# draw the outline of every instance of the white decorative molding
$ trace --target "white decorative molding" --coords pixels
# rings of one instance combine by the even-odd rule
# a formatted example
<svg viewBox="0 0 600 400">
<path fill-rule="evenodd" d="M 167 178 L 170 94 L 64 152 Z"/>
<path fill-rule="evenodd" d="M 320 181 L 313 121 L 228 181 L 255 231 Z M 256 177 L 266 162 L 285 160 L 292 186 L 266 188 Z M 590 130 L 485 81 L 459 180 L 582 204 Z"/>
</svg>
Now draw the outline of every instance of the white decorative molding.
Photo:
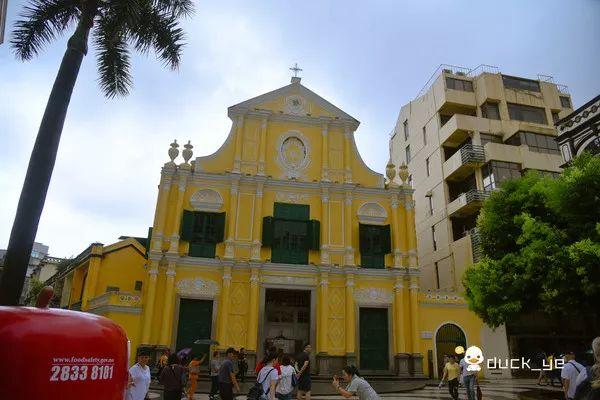
<svg viewBox="0 0 600 400">
<path fill-rule="evenodd" d="M 220 210 L 223 205 L 224 201 L 220 193 L 214 190 L 210 189 L 200 189 L 193 193 L 190 199 L 190 203 L 194 210 L 199 211 L 205 211 L 214 212 Z"/>
<path fill-rule="evenodd" d="M 423 339 L 432 339 L 433 337 L 433 333 L 430 331 L 421 331 L 420 336 Z"/>
<path fill-rule="evenodd" d="M 362 288 L 354 290 L 354 296 L 356 304 L 391 304 L 393 300 L 393 293 L 387 290 L 379 288 Z"/>
<path fill-rule="evenodd" d="M 317 283 L 315 278 L 309 277 L 280 276 L 265 275 L 261 277 L 261 282 L 264 283 L 278 284 L 291 285 L 306 285 L 315 286 Z"/>
<path fill-rule="evenodd" d="M 184 296 L 192 296 L 215 297 L 219 292 L 219 285 L 214 281 L 210 280 L 206 280 L 199 278 L 192 278 L 190 279 L 184 279 L 180 281 L 176 284 L 176 290 L 179 295 Z"/>
<path fill-rule="evenodd" d="M 275 200 L 278 202 L 292 203 L 303 204 L 307 203 L 309 199 L 309 195 L 300 193 L 288 192 L 276 192 Z"/>
<path fill-rule="evenodd" d="M 366 224 L 383 225 L 387 219 L 388 215 L 384 207 L 377 203 L 371 202 L 367 202 L 362 205 L 359 209 L 357 213 L 358 218 L 360 223 Z"/>
<path fill-rule="evenodd" d="M 298 115 L 304 115 L 308 113 L 307 107 L 308 103 L 304 97 L 297 95 L 290 95 L 285 98 L 285 111 L 287 114 Z"/>
<path fill-rule="evenodd" d="M 281 167 L 285 175 L 288 179 L 295 178 L 302 178 L 304 170 L 307 168 L 311 160 L 310 155 L 311 151 L 309 141 L 301 132 L 293 130 L 281 135 L 278 140 L 276 161 Z"/>
</svg>

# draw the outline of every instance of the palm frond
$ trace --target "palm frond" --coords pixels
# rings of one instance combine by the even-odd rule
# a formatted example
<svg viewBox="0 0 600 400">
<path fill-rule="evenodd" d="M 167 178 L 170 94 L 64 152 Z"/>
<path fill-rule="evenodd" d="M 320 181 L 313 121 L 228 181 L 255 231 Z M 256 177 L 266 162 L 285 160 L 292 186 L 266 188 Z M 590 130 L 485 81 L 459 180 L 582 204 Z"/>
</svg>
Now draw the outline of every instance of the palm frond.
<svg viewBox="0 0 600 400">
<path fill-rule="evenodd" d="M 172 69 L 176 69 L 179 65 L 185 36 L 183 31 L 178 24 L 178 17 L 173 14 L 162 12 L 156 8 L 146 7 L 142 9 L 141 16 L 137 25 L 130 27 L 132 37 L 136 50 L 144 53 L 148 52 L 151 47 L 153 47 L 159 58 Z"/>
<path fill-rule="evenodd" d="M 97 61 L 99 76 L 99 85 L 106 96 L 110 98 L 127 95 L 132 84 L 132 78 L 130 74 L 130 57 L 127 40 L 127 36 L 124 27 L 115 22 L 114 16 L 109 16 L 105 15 L 99 19 L 94 34 L 94 42 L 97 53 Z"/>
<path fill-rule="evenodd" d="M 154 0 L 156 9 L 162 12 L 166 13 L 171 14 L 177 17 L 188 17 L 194 14 L 194 6 L 192 0 Z"/>
<path fill-rule="evenodd" d="M 77 2 L 73 0 L 31 0 L 20 16 L 22 18 L 15 22 L 11 44 L 18 58 L 24 60 L 28 60 L 39 53 L 43 46 L 53 40 L 59 35 L 63 33 L 70 25 L 80 17 L 80 10 L 78 9 Z"/>
</svg>

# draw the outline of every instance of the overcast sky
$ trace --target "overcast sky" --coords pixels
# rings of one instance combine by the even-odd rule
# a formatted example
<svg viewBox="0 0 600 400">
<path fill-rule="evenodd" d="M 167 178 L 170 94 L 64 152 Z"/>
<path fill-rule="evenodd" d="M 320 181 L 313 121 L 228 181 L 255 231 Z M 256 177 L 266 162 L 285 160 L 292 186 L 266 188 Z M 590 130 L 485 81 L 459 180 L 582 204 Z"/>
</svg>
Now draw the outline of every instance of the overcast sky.
<svg viewBox="0 0 600 400">
<path fill-rule="evenodd" d="M 226 107 L 290 83 L 290 66 L 297 61 L 302 69 L 302 83 L 361 121 L 356 137 L 359 149 L 368 166 L 383 173 L 388 151 L 388 139 L 401 105 L 413 99 L 440 63 L 471 67 L 484 63 L 498 66 L 503 73 L 534 78 L 539 74 L 553 75 L 556 82 L 568 85 L 576 108 L 600 92 L 600 0 L 437 1 L 265 1 L 220 1 L 196 2 L 196 15 L 184 23 L 188 41 L 179 71 L 164 70 L 153 55 L 133 58 L 134 89 L 129 97 L 107 101 L 99 91 L 93 50 L 84 60 L 68 112 L 54 172 L 36 240 L 50 246 L 52 256 L 75 256 L 93 241 L 111 244 L 121 235 L 144 236 L 153 219 L 160 168 L 168 159 L 167 150 L 174 137 L 181 142 L 191 139 L 195 156 L 213 153 L 224 140 L 230 128 Z M 0 48 L 0 248 L 6 247 L 28 161 L 45 104 L 66 45 L 66 38 L 60 39 L 30 63 L 16 61 L 6 41 Z M 17 15 L 25 4 L 24 0 L 9 0 L 6 39 Z"/>
</svg>

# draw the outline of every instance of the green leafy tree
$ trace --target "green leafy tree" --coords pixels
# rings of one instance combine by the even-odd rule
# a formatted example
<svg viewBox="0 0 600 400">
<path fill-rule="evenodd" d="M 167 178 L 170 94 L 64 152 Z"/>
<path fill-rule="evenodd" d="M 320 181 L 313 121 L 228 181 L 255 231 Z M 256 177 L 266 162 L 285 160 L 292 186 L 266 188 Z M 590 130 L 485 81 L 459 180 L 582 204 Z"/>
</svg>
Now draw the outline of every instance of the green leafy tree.
<svg viewBox="0 0 600 400">
<path fill-rule="evenodd" d="M 191 0 L 31 0 L 16 23 L 11 42 L 17 57 L 22 60 L 30 60 L 39 53 L 44 46 L 75 27 L 74 33 L 70 37 L 44 113 L 30 159 L 6 253 L 4 271 L 0 285 L 0 304 L 16 306 L 23 286 L 28 263 L 55 162 L 66 113 L 83 58 L 87 53 L 90 34 L 96 53 L 100 88 L 108 98 L 127 94 L 131 86 L 130 57 L 131 50 L 146 54 L 153 49 L 159 60 L 172 69 L 176 69 L 179 65 L 183 46 L 184 34 L 178 23 L 179 19 L 192 13 L 193 5 Z"/>
<path fill-rule="evenodd" d="M 44 282 L 42 282 L 36 279 L 31 279 L 29 283 L 29 289 L 27 295 L 25 299 L 25 305 L 33 306 L 36 304 L 37 298 L 39 294 L 44 287 Z"/>
<path fill-rule="evenodd" d="M 565 169 L 562 175 L 555 180 L 530 172 L 521 178 L 508 181 L 486 201 L 479 216 L 477 224 L 481 239 L 484 256 L 482 260 L 466 271 L 463 280 L 469 305 L 490 326 L 497 326 L 533 312 L 542 312 L 549 315 L 568 315 L 578 317 L 596 315 L 600 301 L 600 157 L 585 153 L 573 161 L 572 165 Z"/>
</svg>

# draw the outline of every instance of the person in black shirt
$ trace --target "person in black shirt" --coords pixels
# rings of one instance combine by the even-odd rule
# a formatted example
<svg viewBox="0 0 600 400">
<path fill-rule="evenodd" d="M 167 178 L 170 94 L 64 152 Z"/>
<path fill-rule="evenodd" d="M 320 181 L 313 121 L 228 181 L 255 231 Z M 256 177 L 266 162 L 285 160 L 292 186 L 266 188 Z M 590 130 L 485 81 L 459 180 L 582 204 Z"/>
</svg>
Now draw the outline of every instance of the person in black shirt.
<svg viewBox="0 0 600 400">
<path fill-rule="evenodd" d="M 310 362 L 310 355 L 312 348 L 310 344 L 307 344 L 305 347 L 303 352 L 298 355 L 296 359 L 297 363 L 297 367 L 299 370 L 297 376 L 298 385 L 297 396 L 297 400 L 310 400 L 311 390 Z"/>
</svg>

